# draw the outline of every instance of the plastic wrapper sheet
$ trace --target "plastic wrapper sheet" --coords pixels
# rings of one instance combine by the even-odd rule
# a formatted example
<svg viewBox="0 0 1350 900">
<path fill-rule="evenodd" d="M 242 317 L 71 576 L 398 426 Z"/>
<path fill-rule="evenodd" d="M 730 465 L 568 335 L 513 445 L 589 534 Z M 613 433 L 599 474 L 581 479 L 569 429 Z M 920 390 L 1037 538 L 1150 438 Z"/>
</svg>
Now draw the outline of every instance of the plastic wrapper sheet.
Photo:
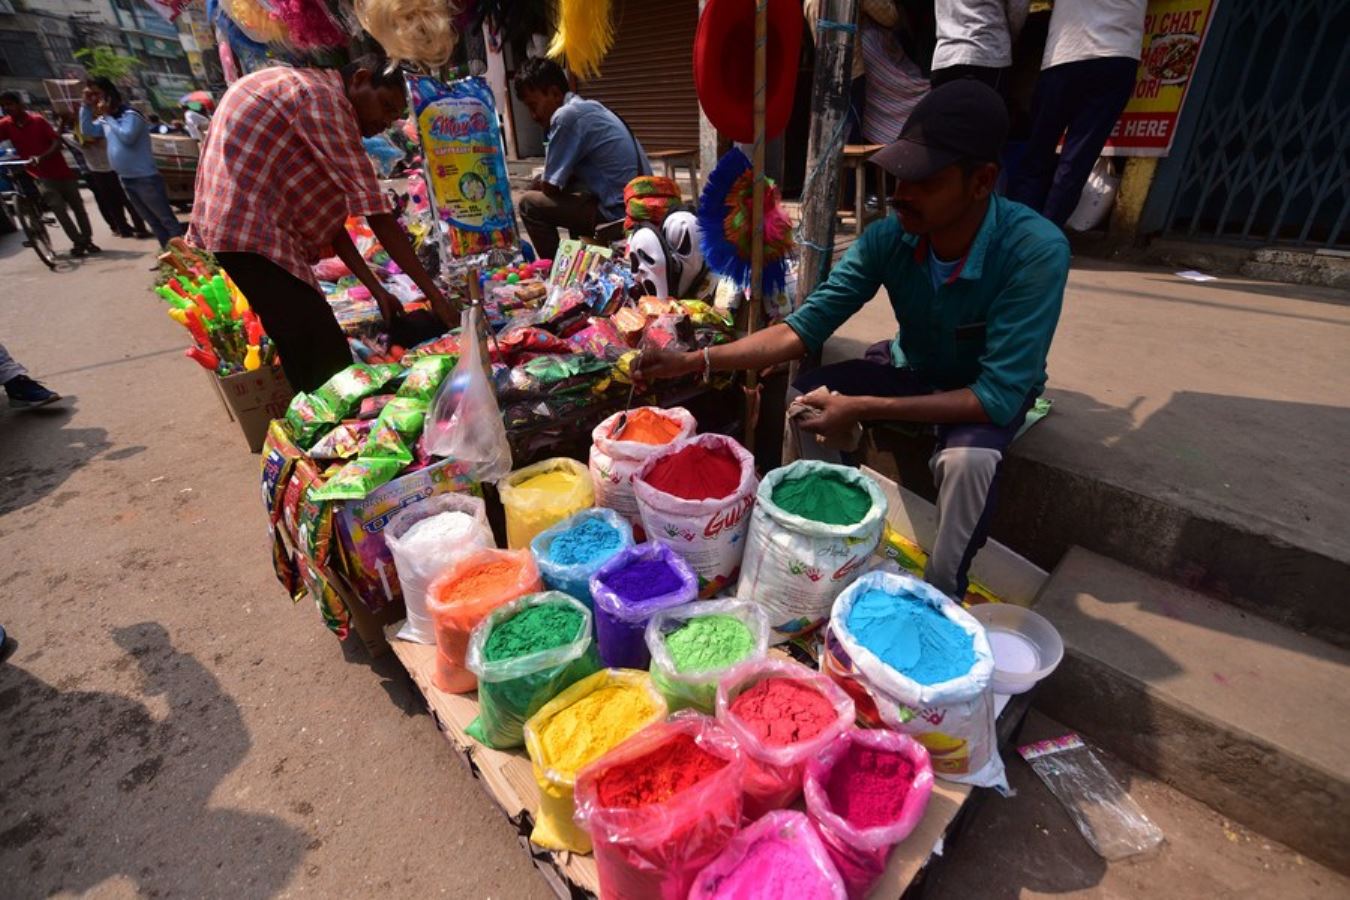
<svg viewBox="0 0 1350 900">
<path fill-rule="evenodd" d="M 462 354 L 453 372 L 442 383 L 435 396 L 424 422 L 424 439 L 429 453 L 442 457 L 452 457 L 473 465 L 475 476 L 482 481 L 497 481 L 509 473 L 511 466 L 511 451 L 494 389 L 486 370 L 480 341 L 472 339 L 465 341 Z M 470 336 L 479 334 L 479 309 L 471 306 L 465 320 L 463 334 Z"/>
</svg>

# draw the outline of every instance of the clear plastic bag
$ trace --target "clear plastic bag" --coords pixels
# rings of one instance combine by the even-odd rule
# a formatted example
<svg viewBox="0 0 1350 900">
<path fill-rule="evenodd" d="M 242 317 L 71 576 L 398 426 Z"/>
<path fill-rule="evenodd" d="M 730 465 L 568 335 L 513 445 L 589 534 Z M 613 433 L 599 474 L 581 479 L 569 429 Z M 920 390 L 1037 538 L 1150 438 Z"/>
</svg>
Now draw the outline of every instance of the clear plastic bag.
<svg viewBox="0 0 1350 900">
<path fill-rule="evenodd" d="M 717 858 L 700 872 L 689 894 L 689 900 L 779 900 L 790 897 L 794 900 L 846 900 L 846 892 L 843 881 L 822 840 L 807 815 L 796 810 L 775 810 L 757 819 L 734 838 Z"/>
<path fill-rule="evenodd" d="M 438 654 L 432 683 L 439 689 L 451 693 L 466 693 L 475 690 L 476 678 L 464 665 L 470 635 L 474 627 L 491 611 L 516 598 L 542 590 L 542 583 L 532 557 L 527 551 L 483 549 L 465 557 L 433 581 L 427 592 L 427 605 L 434 621 Z M 463 578 L 477 568 L 495 562 L 509 563 L 515 568 L 514 576 L 471 586 L 464 583 Z"/>
<path fill-rule="evenodd" d="M 626 412 L 618 412 L 608 417 L 593 429 L 589 465 L 597 505 L 615 510 L 637 528 L 641 529 L 641 521 L 632 483 L 633 476 L 648 458 L 664 450 L 670 444 L 692 437 L 697 427 L 697 422 L 687 410 L 681 407 L 660 408 L 647 407 L 679 425 L 679 433 L 667 444 L 654 444 L 628 440 L 615 440 L 609 437 L 618 419 Z"/>
<path fill-rule="evenodd" d="M 506 519 L 507 544 L 513 549 L 528 548 L 536 535 L 565 518 L 593 505 L 593 490 L 588 471 L 580 462 L 564 457 L 556 457 L 539 462 L 510 473 L 500 481 L 498 488 Z M 555 472 L 558 478 L 546 478 L 532 485 L 526 483 Z"/>
<path fill-rule="evenodd" d="M 653 683 L 666 699 L 672 711 L 691 707 L 710 715 L 714 712 L 718 683 L 727 672 L 746 662 L 762 659 L 767 651 L 768 639 L 768 625 L 761 610 L 755 605 L 731 599 L 709 601 L 698 601 L 658 612 L 648 621 L 644 635 L 646 645 L 651 656 L 650 670 Z M 750 634 L 751 644 L 746 654 L 724 665 L 690 672 L 680 672 L 667 645 L 667 636 L 693 619 L 723 615 L 739 621 Z"/>
<path fill-rule="evenodd" d="M 1152 849 L 1162 842 L 1164 835 L 1076 733 L 1019 747 L 1019 752 L 1068 812 L 1083 836 L 1097 854 L 1112 862 Z"/>
<path fill-rule="evenodd" d="M 547 587 L 573 596 L 590 607 L 592 603 L 589 583 L 591 576 L 616 554 L 634 544 L 632 529 L 627 520 L 612 509 L 591 508 L 575 513 L 536 535 L 530 543 L 530 548 Z M 592 561 L 572 565 L 555 562 L 550 557 L 550 548 L 556 538 L 581 524 L 586 518 L 599 518 L 620 534 L 619 548 Z"/>
<path fill-rule="evenodd" d="M 469 494 L 447 493 L 432 496 L 404 508 L 390 519 L 382 533 L 393 557 L 406 608 L 406 618 L 396 637 L 402 640 L 427 644 L 435 642 L 434 624 L 427 608 L 427 591 L 432 581 L 469 553 L 494 546 L 483 499 Z M 409 540 L 404 538 L 418 524 L 445 513 L 462 513 L 473 518 L 478 528 L 448 530 L 438 539 L 426 535 L 425 526 Z"/>
<path fill-rule="evenodd" d="M 711 718 L 688 710 L 673 716 L 669 721 L 650 725 L 578 773 L 576 788 L 576 821 L 590 833 L 602 896 L 609 900 L 683 900 L 700 872 L 723 851 L 740 828 L 742 803 L 738 787 L 745 762 L 736 740 Z M 605 806 L 599 800 L 599 788 L 608 772 L 659 751 L 665 744 L 687 734 L 701 750 L 726 761 L 726 765 L 662 802 L 627 808 Z"/>
<path fill-rule="evenodd" d="M 471 306 L 466 312 L 461 333 L 462 352 L 455 369 L 442 383 L 431 404 L 423 426 L 425 446 L 432 455 L 453 458 L 473 464 L 473 475 L 481 481 L 495 482 L 507 476 L 512 466 L 512 455 L 504 424 L 478 339 L 481 313 L 477 306 Z"/>
<path fill-rule="evenodd" d="M 479 713 L 466 730 L 469 735 L 489 747 L 504 749 L 523 746 L 525 722 L 563 689 L 598 670 L 599 664 L 591 634 L 592 622 L 590 609 L 573 597 L 554 590 L 521 597 L 493 610 L 472 631 L 465 665 L 478 679 Z M 486 660 L 484 653 L 488 638 L 495 627 L 527 609 L 548 604 L 564 604 L 576 610 L 582 617 L 576 632 L 567 643 L 538 652 L 497 661 Z"/>
<path fill-rule="evenodd" d="M 613 557 L 592 576 L 590 586 L 595 614 L 596 632 L 601 660 L 606 666 L 639 669 L 646 669 L 651 662 L 645 639 L 645 630 L 650 617 L 659 611 L 688 603 L 698 596 L 698 579 L 687 563 L 667 545 L 659 540 L 630 547 Z M 678 575 L 679 587 L 667 593 L 635 602 L 612 589 L 605 580 L 611 573 L 615 573 L 636 561 L 660 559 Z"/>
<path fill-rule="evenodd" d="M 769 810 L 785 808 L 793 803 L 801 792 L 803 772 L 807 762 L 854 724 L 855 704 L 839 687 L 822 674 L 787 659 L 763 659 L 744 663 L 727 673 L 716 689 L 716 717 L 737 739 L 745 751 L 747 763 L 743 787 L 746 817 L 752 819 Z M 768 678 L 781 678 L 799 682 L 820 694 L 834 706 L 836 719 L 810 738 L 787 744 L 771 744 L 762 739 L 753 727 L 733 713 L 732 704 L 743 693 Z"/>
<path fill-rule="evenodd" d="M 804 778 L 804 791 L 807 809 L 846 885 L 850 898 L 865 898 L 884 871 L 890 850 L 906 838 L 922 820 L 932 790 L 933 773 L 927 751 L 910 736 L 887 730 L 866 730 L 853 728 L 840 735 L 807 763 Z M 834 811 L 825 784 L 833 768 L 855 744 L 903 755 L 913 768 L 913 780 L 898 817 L 888 824 L 871 827 L 856 827 Z"/>
</svg>

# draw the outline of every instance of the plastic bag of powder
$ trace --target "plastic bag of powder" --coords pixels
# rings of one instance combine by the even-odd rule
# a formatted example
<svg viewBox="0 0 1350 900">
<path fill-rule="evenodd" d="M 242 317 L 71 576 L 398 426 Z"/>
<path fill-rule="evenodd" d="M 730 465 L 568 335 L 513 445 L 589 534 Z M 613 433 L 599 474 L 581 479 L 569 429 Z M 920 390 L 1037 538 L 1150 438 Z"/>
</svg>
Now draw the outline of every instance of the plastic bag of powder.
<svg viewBox="0 0 1350 900">
<path fill-rule="evenodd" d="M 788 659 L 762 659 L 745 663 L 727 672 L 716 689 L 716 717 L 744 748 L 747 763 L 743 785 L 746 817 L 752 819 L 768 810 L 787 808 L 800 796 L 805 763 L 853 725 L 855 717 L 855 704 L 838 686 L 820 673 Z M 784 745 L 769 744 L 731 711 L 732 704 L 742 694 L 769 677 L 792 679 L 814 689 L 832 703 L 836 715 L 832 722 L 811 738 Z"/>
<path fill-rule="evenodd" d="M 434 624 L 427 609 L 427 591 L 432 580 L 474 550 L 494 546 L 482 499 L 468 494 L 447 493 L 432 496 L 405 508 L 390 519 L 382 534 L 392 553 L 406 607 L 406 620 L 397 635 L 398 639 L 427 644 L 435 642 Z"/>
<path fill-rule="evenodd" d="M 679 431 L 668 444 L 652 444 L 628 440 L 615 440 L 609 437 L 623 412 L 613 414 L 596 426 L 592 433 L 593 442 L 589 455 L 589 467 L 597 506 L 610 508 L 622 515 L 636 528 L 641 528 L 641 520 L 632 483 L 633 477 L 641 466 L 648 458 L 661 452 L 671 443 L 675 443 L 693 436 L 698 423 L 687 410 L 681 407 L 662 408 L 650 407 L 655 412 L 679 425 Z"/>
<path fill-rule="evenodd" d="M 554 457 L 514 471 L 499 481 L 498 488 L 506 519 L 507 543 L 513 549 L 526 549 L 537 534 L 576 512 L 593 505 L 593 490 L 588 471 L 580 462 L 564 457 Z M 545 488 L 528 484 L 534 479 L 552 472 L 561 473 L 559 483 Z"/>
<path fill-rule="evenodd" d="M 633 533 L 628 521 L 612 509 L 590 508 L 574 514 L 536 535 L 529 544 L 545 584 L 548 588 L 566 593 L 582 601 L 589 607 L 592 603 L 589 582 L 591 576 L 613 556 L 634 544 Z M 619 548 L 614 552 L 595 561 L 571 565 L 558 563 L 550 559 L 550 549 L 554 540 L 564 533 L 576 527 L 590 517 L 599 518 L 620 534 Z"/>
<path fill-rule="evenodd" d="M 666 698 L 671 711 L 691 707 L 707 714 L 714 712 L 717 687 L 722 677 L 734 667 L 749 661 L 762 659 L 767 650 L 768 626 L 762 612 L 756 605 L 730 599 L 709 601 L 698 601 L 658 612 L 647 622 L 644 638 L 651 656 L 650 670 L 653 683 Z M 666 642 L 667 636 L 693 619 L 714 615 L 728 616 L 740 622 L 750 633 L 751 645 L 747 654 L 725 666 L 683 673 L 679 671 Z"/>
<path fill-rule="evenodd" d="M 846 900 L 847 895 L 843 881 L 823 842 L 808 816 L 796 810 L 775 810 L 757 819 L 737 835 L 716 859 L 699 874 L 689 894 L 689 900 L 728 900 L 742 896 L 735 886 L 738 873 L 742 879 L 756 877 L 755 888 L 762 897 L 792 897 L 796 900 Z M 793 863 L 808 871 L 772 869 L 772 860 L 757 861 L 753 858 L 757 845 L 766 840 L 771 840 L 791 848 Z M 752 866 L 751 875 L 739 871 L 746 865 Z M 803 884 L 804 876 L 811 881 Z"/>
<path fill-rule="evenodd" d="M 650 617 L 659 611 L 688 603 L 697 597 L 698 579 L 687 563 L 665 543 L 656 540 L 627 548 L 608 560 L 591 578 L 590 587 L 595 614 L 596 636 L 602 662 L 608 666 L 640 669 L 649 666 L 650 659 L 645 640 L 645 629 Z M 678 576 L 679 587 L 667 593 L 635 602 L 610 588 L 603 580 L 608 574 L 623 569 L 636 560 L 655 560 L 663 560 Z"/>
</svg>

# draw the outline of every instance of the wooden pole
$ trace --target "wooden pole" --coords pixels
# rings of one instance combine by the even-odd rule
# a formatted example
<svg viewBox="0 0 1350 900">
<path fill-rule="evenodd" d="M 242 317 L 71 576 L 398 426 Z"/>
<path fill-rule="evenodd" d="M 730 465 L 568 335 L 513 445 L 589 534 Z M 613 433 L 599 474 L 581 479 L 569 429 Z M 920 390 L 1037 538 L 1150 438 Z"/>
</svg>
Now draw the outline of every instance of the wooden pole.
<svg viewBox="0 0 1350 900">
<path fill-rule="evenodd" d="M 755 25 L 753 118 L 754 140 L 752 151 L 751 278 L 748 310 L 746 318 L 746 335 L 753 334 L 757 327 L 763 300 L 765 162 L 767 37 L 767 0 L 753 0 L 756 4 Z M 753 453 L 755 440 L 755 423 L 758 413 L 758 372 L 751 370 L 746 375 L 745 447 Z"/>
</svg>

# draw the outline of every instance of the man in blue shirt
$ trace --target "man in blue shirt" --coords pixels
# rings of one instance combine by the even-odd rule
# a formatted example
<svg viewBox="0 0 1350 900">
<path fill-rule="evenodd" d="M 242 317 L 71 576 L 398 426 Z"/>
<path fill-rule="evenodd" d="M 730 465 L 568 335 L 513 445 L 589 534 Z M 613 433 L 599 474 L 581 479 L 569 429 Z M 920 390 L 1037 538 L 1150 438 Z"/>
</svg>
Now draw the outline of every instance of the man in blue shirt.
<svg viewBox="0 0 1350 900">
<path fill-rule="evenodd" d="M 957 599 L 966 593 L 968 567 L 987 536 L 1002 457 L 1045 385 L 1047 356 L 1060 311 L 1070 256 L 1066 238 L 1053 224 L 1023 205 L 993 195 L 998 156 L 1008 130 L 1008 113 L 998 93 L 981 82 L 965 78 L 936 88 L 916 106 L 897 140 L 871 159 L 899 179 L 890 201 L 897 214 L 866 229 L 827 278 L 786 321 L 746 338 L 699 353 L 644 352 L 637 369 L 640 378 L 657 378 L 720 370 L 761 369 L 820 350 L 830 335 L 885 287 L 900 328 L 896 338 L 873 345 L 864 358 L 822 367 L 800 377 L 794 386 L 801 414 L 794 419 L 801 457 L 841 460 L 837 447 L 853 447 L 860 422 L 897 421 L 935 425 L 939 444 L 929 464 L 938 487 L 938 524 L 925 578 Z"/>
<path fill-rule="evenodd" d="M 567 228 L 573 237 L 594 237 L 597 225 L 624 218 L 623 190 L 632 178 L 652 173 L 642 145 L 621 118 L 597 101 L 587 100 L 571 92 L 565 71 L 551 59 L 529 58 L 513 78 L 516 95 L 529 110 L 532 118 L 546 131 L 545 172 L 519 200 L 520 215 L 539 258 L 554 258 L 559 244 L 557 228 Z"/>
</svg>

